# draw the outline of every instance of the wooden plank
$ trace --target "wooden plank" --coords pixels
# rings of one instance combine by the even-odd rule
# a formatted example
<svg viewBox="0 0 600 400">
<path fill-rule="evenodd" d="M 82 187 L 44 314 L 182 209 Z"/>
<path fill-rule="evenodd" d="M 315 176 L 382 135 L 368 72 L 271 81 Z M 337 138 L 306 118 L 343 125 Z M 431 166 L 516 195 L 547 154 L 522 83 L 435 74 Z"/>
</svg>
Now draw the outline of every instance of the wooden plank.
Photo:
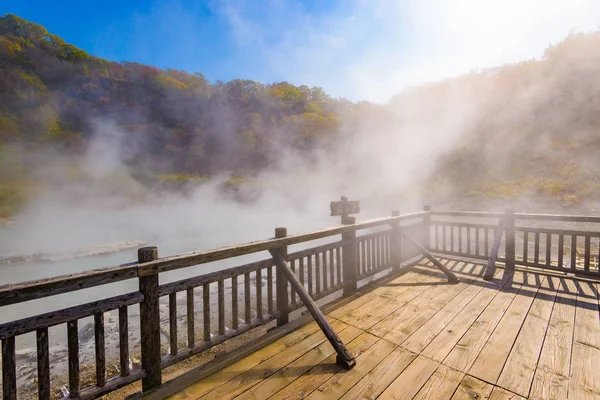
<svg viewBox="0 0 600 400">
<path fill-rule="evenodd" d="M 335 273 L 334 254 L 334 250 L 332 249 L 333 250 L 329 250 L 329 263 L 328 265 L 330 277 L 330 286 L 334 286 L 336 281 L 335 280 Z"/>
<path fill-rule="evenodd" d="M 405 350 L 399 349 L 395 350 L 396 346 L 384 340 L 380 340 L 357 358 L 357 365 L 350 371 L 340 371 L 307 396 L 308 399 L 315 400 L 338 399 L 376 368 L 383 361 L 395 366 L 395 368 L 401 368 L 402 364 L 407 365 L 413 360 L 415 356 Z"/>
<path fill-rule="evenodd" d="M 232 279 L 232 329 L 236 330 L 239 326 L 239 311 L 238 288 L 238 282 L 237 275 L 233 275 L 231 279 Z"/>
<path fill-rule="evenodd" d="M 38 398 L 41 399 L 48 400 L 51 398 L 50 385 L 50 366 L 49 347 L 48 328 L 41 328 L 36 331 L 37 353 L 37 362 Z"/>
<path fill-rule="evenodd" d="M 9 337 L 9 338 L 2 340 L 2 378 L 3 400 L 17 400 L 16 372 L 16 356 L 15 337 Z"/>
<path fill-rule="evenodd" d="M 444 306 L 400 345 L 405 348 L 417 354 L 421 352 L 452 320 L 455 316 L 459 314 L 464 307 L 483 290 L 483 286 L 471 284 L 457 296 Z"/>
<path fill-rule="evenodd" d="M 406 314 L 406 318 L 398 322 L 392 330 L 384 334 L 384 338 L 396 344 L 400 345 L 409 337 L 426 323 L 447 304 L 460 296 L 460 293 L 468 288 L 467 284 L 462 282 L 451 287 L 440 286 L 432 295 L 431 301 L 424 301 L 424 304 L 415 305 L 411 305 Z"/>
<path fill-rule="evenodd" d="M 220 335 L 225 335 L 225 312 L 224 289 L 224 280 L 221 278 L 218 282 L 218 331 Z M 261 282 L 260 281 L 260 270 L 256 271 L 257 301 L 257 313 L 259 313 L 259 319 L 262 315 L 259 307 L 262 307 L 262 299 L 260 293 Z"/>
<path fill-rule="evenodd" d="M 503 292 L 499 293 L 484 311 L 468 329 L 444 360 L 444 364 L 460 371 L 467 372 L 472 365 L 494 330 L 518 294 L 524 283 L 535 284 L 534 275 L 517 271 L 514 273 L 514 281 L 509 290 L 505 287 Z"/>
<path fill-rule="evenodd" d="M 568 384 L 571 360 L 572 344 L 576 305 L 576 295 L 570 294 L 576 290 L 574 282 L 569 279 L 564 279 L 557 295 L 544 342 L 542 350 L 535 374 L 530 396 L 534 398 L 553 399 L 559 400 L 568 398 Z"/>
<path fill-rule="evenodd" d="M 310 296 L 312 297 L 314 293 L 313 270 L 312 256 L 308 256 L 307 259 L 307 267 L 308 281 L 308 285 L 307 290 Z"/>
<path fill-rule="evenodd" d="M 74 319 L 79 319 L 91 316 L 91 315 L 116 309 L 120 307 L 140 303 L 145 297 L 139 292 L 134 292 L 98 301 L 46 313 L 22 319 L 0 324 L 0 340 L 13 336 L 16 336 L 35 331 L 38 329 L 66 323 Z"/>
<path fill-rule="evenodd" d="M 517 290 L 509 290 L 502 292 L 506 284 L 512 285 L 511 275 L 503 274 L 504 278 L 499 281 L 491 282 L 477 294 L 447 326 L 423 349 L 421 354 L 436 361 L 441 362 L 449 353 L 489 304 L 495 299 L 497 295 L 501 294 L 499 299 L 491 309 L 498 307 L 503 313 L 512 300 Z"/>
<path fill-rule="evenodd" d="M 409 282 L 417 278 L 419 275 L 416 271 L 411 271 L 389 282 L 386 287 L 380 286 L 368 292 L 363 294 L 352 301 L 343 305 L 328 313 L 331 317 L 339 319 L 344 315 L 360 307 L 381 295 L 385 295 L 392 292 L 394 288 L 393 285 Z"/>
<path fill-rule="evenodd" d="M 172 355 L 177 355 L 178 343 L 177 320 L 177 304 L 176 293 L 172 293 L 168 295 L 169 313 L 169 339 L 170 349 L 169 353 Z"/>
<path fill-rule="evenodd" d="M 589 271 L 590 267 L 591 253 L 591 237 L 588 235 L 585 236 L 584 253 L 584 269 L 585 271 Z"/>
<path fill-rule="evenodd" d="M 316 279 L 315 282 L 316 288 L 315 293 L 317 294 L 321 292 L 322 291 L 321 282 L 321 257 L 319 253 L 318 253 L 316 254 L 315 255 L 315 275 Z"/>
<path fill-rule="evenodd" d="M 460 383 L 463 379 L 464 375 L 463 373 L 452 369 L 444 365 L 439 365 L 438 367 L 414 398 L 416 400 L 426 400 L 430 399 L 443 400 L 449 399 L 452 397 Z"/>
<path fill-rule="evenodd" d="M 449 301 L 468 286 L 469 280 L 464 280 L 456 285 L 433 284 L 418 296 L 391 314 L 369 329 L 369 332 L 398 344 L 403 341 Z M 421 324 L 412 321 L 424 310 L 429 308 L 432 312 L 427 315 L 424 315 L 420 318 Z M 405 330 L 409 325 L 412 331 Z M 429 306 L 434 300 L 436 303 Z M 480 272 L 481 267 L 477 268 Z M 397 335 L 394 333 L 402 333 Z"/>
<path fill-rule="evenodd" d="M 273 315 L 273 271 L 272 273 L 273 267 L 268 267 L 267 270 L 267 310 L 269 315 Z"/>
<path fill-rule="evenodd" d="M 506 363 L 498 380 L 498 385 L 522 396 L 528 397 L 532 383 L 537 363 L 539 358 L 551 315 L 558 285 L 558 279 L 554 277 L 548 277 L 546 282 L 550 283 L 548 286 L 542 285 L 531 307 L 520 332 L 508 357 Z"/>
<path fill-rule="evenodd" d="M 55 277 L 15 284 L 11 284 L 0 286 L 0 307 L 8 305 L 42 298 L 93 287 L 109 283 L 135 278 L 137 275 L 137 265 L 131 266 L 117 266 L 93 270 Z"/>
<path fill-rule="evenodd" d="M 119 308 L 119 352 L 120 372 L 120 376 L 124 377 L 129 375 L 130 371 L 129 362 L 129 350 L 128 335 L 129 331 L 128 326 L 128 310 L 127 305 L 123 307 Z"/>
<path fill-rule="evenodd" d="M 203 285 L 202 293 L 203 291 L 203 341 L 210 341 L 211 337 L 211 330 L 210 307 L 210 284 L 207 283 Z"/>
<path fill-rule="evenodd" d="M 250 278 L 250 273 L 246 272 L 244 275 L 244 319 L 246 324 L 250 324 L 252 319 L 251 312 L 251 292 L 250 285 L 251 287 Z"/>
<path fill-rule="evenodd" d="M 577 270 L 576 260 L 577 250 L 577 236 L 575 235 L 571 235 L 571 257 L 570 255 L 571 268 L 572 272 Z"/>
<path fill-rule="evenodd" d="M 194 292 L 194 288 L 188 288 L 186 291 L 186 317 L 187 337 L 188 347 L 193 348 L 195 344 L 195 319 Z"/>
<path fill-rule="evenodd" d="M 525 400 L 525 398 L 520 396 L 520 395 L 513 393 L 499 387 L 494 387 L 491 394 L 489 398 L 489 400 Z"/>
<path fill-rule="evenodd" d="M 373 399 L 378 397 L 415 359 L 416 355 L 404 349 L 397 348 L 370 371 L 340 398 L 343 399 Z"/>
<path fill-rule="evenodd" d="M 489 382 L 496 383 L 523 323 L 538 291 L 537 286 L 531 290 L 527 290 L 527 285 L 524 285 L 521 292 L 517 295 L 498 324 L 490 337 L 481 350 L 468 372 L 471 375 L 479 379 Z M 527 280 L 535 280 L 537 275 L 529 274 Z"/>
<path fill-rule="evenodd" d="M 534 237 L 535 237 L 534 242 L 534 262 L 535 264 L 539 264 L 540 243 L 540 232 L 537 232 L 536 230 Z"/>
<path fill-rule="evenodd" d="M 562 268 L 564 263 L 564 236 L 563 234 L 559 234 L 558 253 L 558 267 Z"/>
<path fill-rule="evenodd" d="M 142 380 L 142 391 L 147 391 L 159 386 L 162 382 L 161 355 L 160 306 L 159 302 L 160 298 L 159 293 L 159 279 L 158 275 L 151 275 L 139 278 L 139 290 L 144 299 L 140 304 L 141 356 L 141 365 L 145 375 Z M 145 247 L 138 249 L 138 261 L 143 262 L 158 259 L 158 249 L 155 247 Z"/>
<path fill-rule="evenodd" d="M 467 400 L 488 399 L 493 389 L 493 386 L 487 383 L 466 374 L 462 380 L 459 385 L 452 397 L 451 400 Z"/>
<path fill-rule="evenodd" d="M 577 300 L 577 305 L 574 330 L 573 341 L 579 343 L 600 349 L 600 326 L 598 305 L 596 284 L 579 281 L 577 283 L 579 292 Z"/>
<path fill-rule="evenodd" d="M 196 398 L 211 399 L 230 399 L 239 395 L 269 376 L 272 375 L 307 352 L 324 342 L 326 338 L 322 332 L 318 331 L 301 341 L 287 348 L 263 362 L 255 364 L 251 361 L 252 368 L 244 364 L 249 358 L 240 361 L 238 367 L 242 369 L 241 373 L 234 376 L 218 373 L 199 382 L 198 385 L 193 385 L 186 389 L 188 393 Z M 348 326 L 338 321 L 333 321 L 332 326 L 335 330 L 341 333 Z M 217 382 L 210 385 L 212 376 Z"/>
<path fill-rule="evenodd" d="M 339 319 L 348 324 L 359 328 L 365 330 L 370 328 L 377 323 L 417 296 L 429 287 L 425 285 L 413 286 L 406 286 L 396 287 L 394 291 L 386 295 L 378 296 L 369 302 L 354 310 L 346 314 L 342 315 Z M 426 275 L 416 276 L 413 283 L 425 282 L 432 279 Z"/>
<path fill-rule="evenodd" d="M 253 399 L 257 400 L 262 399 L 266 399 L 293 382 L 336 351 L 327 342 L 323 342 L 300 357 L 241 394 L 235 399 L 244 400 Z M 341 332 L 339 336 L 342 341 L 351 341 L 358 337 L 362 331 L 359 329 L 349 326 Z"/>
<path fill-rule="evenodd" d="M 73 398 L 79 397 L 80 391 L 80 376 L 79 353 L 78 324 L 78 320 L 67 322 L 68 359 L 69 389 L 70 396 Z"/>
<path fill-rule="evenodd" d="M 271 397 L 272 399 L 285 400 L 299 399 L 306 397 L 342 369 L 342 367 L 336 363 L 336 354 L 331 355 L 308 371 Z M 361 362 L 360 357 L 368 350 L 382 340 L 368 333 L 362 333 L 360 336 L 348 343 L 348 350 L 357 358 L 357 362 Z M 394 347 L 390 345 L 390 351 Z"/>
<path fill-rule="evenodd" d="M 418 356 L 409 366 L 405 368 L 389 386 L 385 389 L 381 395 L 380 399 L 408 400 L 413 399 L 433 374 L 439 364 L 422 356 Z M 374 398 L 378 396 L 373 391 L 369 391 L 369 398 Z M 393 366 L 391 369 L 395 369 Z"/>
<path fill-rule="evenodd" d="M 547 233 L 546 236 L 546 266 L 550 266 L 551 265 L 552 251 L 551 253 L 552 245 L 552 235 L 551 233 Z"/>
<path fill-rule="evenodd" d="M 96 386 L 101 387 L 106 383 L 106 361 L 105 340 L 104 317 L 104 313 L 99 313 L 94 315 L 95 350 L 96 372 Z"/>
<path fill-rule="evenodd" d="M 529 241 L 529 239 L 528 241 L 529 233 L 526 229 L 524 232 L 523 247 L 524 245 L 523 252 L 523 258 L 524 262 L 528 262 Z"/>
<path fill-rule="evenodd" d="M 336 250 L 336 263 L 337 277 L 338 283 L 339 283 L 343 282 L 342 273 L 342 264 L 341 251 L 341 247 L 337 247 Z"/>
<path fill-rule="evenodd" d="M 309 338 L 319 330 L 318 324 L 312 322 L 286 335 L 267 346 L 261 348 L 238 361 L 223 368 L 218 370 L 213 374 L 208 376 L 201 380 L 196 380 L 189 386 L 173 395 L 171 399 L 176 400 L 187 399 L 191 397 L 196 398 L 224 384 L 229 380 L 241 375 L 256 366 L 279 354 Z M 228 379 L 223 379 L 224 375 Z"/>
<path fill-rule="evenodd" d="M 572 356 L 571 374 L 569 382 L 569 399 L 574 400 L 600 399 L 600 369 L 598 366 L 598 360 L 600 360 L 600 349 L 589 346 L 579 343 L 573 343 Z"/>
</svg>

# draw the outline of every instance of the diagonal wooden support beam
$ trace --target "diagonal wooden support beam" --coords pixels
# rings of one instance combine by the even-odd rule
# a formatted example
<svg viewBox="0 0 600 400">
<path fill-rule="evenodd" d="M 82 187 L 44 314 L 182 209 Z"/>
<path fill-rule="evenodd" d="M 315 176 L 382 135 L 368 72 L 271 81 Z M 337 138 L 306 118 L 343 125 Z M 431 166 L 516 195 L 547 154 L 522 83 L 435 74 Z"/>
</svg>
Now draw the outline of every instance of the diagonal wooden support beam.
<svg viewBox="0 0 600 400">
<path fill-rule="evenodd" d="M 502 237 L 504 230 L 504 224 L 502 218 L 499 223 L 494 232 L 494 241 L 485 272 L 484 273 L 483 279 L 487 281 L 492 280 L 495 273 L 496 267 L 496 261 L 501 242 Z"/>
<path fill-rule="evenodd" d="M 449 270 L 438 260 L 423 246 L 418 241 L 413 238 L 407 233 L 401 230 L 401 234 L 405 237 L 405 239 L 409 241 L 416 246 L 429 261 L 430 261 L 448 277 L 448 282 L 453 283 L 458 283 L 459 279 L 454 273 Z"/>
<path fill-rule="evenodd" d="M 349 370 L 353 368 L 356 364 L 355 359 L 326 320 L 324 315 L 316 304 L 307 292 L 290 267 L 279 249 L 269 250 L 275 262 L 276 267 L 284 273 L 291 285 L 293 290 L 298 294 L 304 304 L 311 314 L 337 353 L 336 363 Z"/>
</svg>

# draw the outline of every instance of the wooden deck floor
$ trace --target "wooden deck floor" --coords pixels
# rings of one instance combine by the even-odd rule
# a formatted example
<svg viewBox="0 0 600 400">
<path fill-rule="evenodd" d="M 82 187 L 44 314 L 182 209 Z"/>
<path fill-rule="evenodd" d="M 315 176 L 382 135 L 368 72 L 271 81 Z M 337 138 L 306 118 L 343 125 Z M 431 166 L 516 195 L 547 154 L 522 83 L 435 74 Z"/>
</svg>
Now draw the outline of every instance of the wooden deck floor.
<svg viewBox="0 0 600 400">
<path fill-rule="evenodd" d="M 600 399 L 600 326 L 597 283 L 518 270 L 511 280 L 500 269 L 492 282 L 481 280 L 483 266 L 448 260 L 448 264 L 461 278 L 461 284 L 449 285 L 433 267 L 422 264 L 412 271 L 359 297 L 328 314 L 329 321 L 357 359 L 357 366 L 348 372 L 336 365 L 334 351 L 314 322 L 175 394 L 171 399 L 356 399 L 520 399 Z"/>
</svg>

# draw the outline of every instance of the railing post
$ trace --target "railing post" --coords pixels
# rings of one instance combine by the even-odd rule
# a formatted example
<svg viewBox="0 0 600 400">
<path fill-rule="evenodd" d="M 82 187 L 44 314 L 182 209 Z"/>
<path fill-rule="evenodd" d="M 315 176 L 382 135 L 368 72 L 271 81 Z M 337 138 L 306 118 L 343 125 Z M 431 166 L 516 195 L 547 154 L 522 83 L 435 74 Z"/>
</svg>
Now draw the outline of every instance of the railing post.
<svg viewBox="0 0 600 400">
<path fill-rule="evenodd" d="M 161 355 L 160 332 L 159 291 L 159 279 L 158 274 L 150 275 L 139 277 L 139 291 L 144 295 L 144 299 L 140 305 L 141 350 L 141 357 L 142 367 L 146 374 L 142 381 L 142 391 L 145 392 L 161 384 L 162 380 L 161 375 Z M 138 249 L 138 262 L 141 263 L 152 261 L 158 259 L 158 252 L 157 247 L 145 247 Z"/>
<path fill-rule="evenodd" d="M 276 292 L 278 316 L 277 319 L 277 326 L 281 326 L 289 322 L 288 280 L 285 273 L 280 265 L 276 265 Z M 287 228 L 281 227 L 275 229 L 275 238 L 282 238 L 287 236 Z M 278 249 L 287 262 L 288 250 L 287 245 L 284 247 Z"/>
<path fill-rule="evenodd" d="M 429 251 L 431 251 L 431 206 L 425 205 L 422 210 L 428 213 L 423 216 L 423 227 L 424 225 L 423 234 L 423 247 Z"/>
<path fill-rule="evenodd" d="M 346 296 L 353 294 L 357 289 L 356 253 L 356 231 L 351 231 L 342 234 L 342 242 L 349 242 L 343 245 L 342 250 L 343 283 L 343 295 Z M 344 215 L 342 219 L 342 225 L 350 225 L 355 224 L 355 217 L 348 216 Z"/>
<path fill-rule="evenodd" d="M 505 270 L 510 273 L 513 273 L 515 268 L 515 215 L 513 209 L 508 209 L 505 214 L 504 218 L 505 232 Z"/>
<path fill-rule="evenodd" d="M 392 221 L 390 225 L 392 229 L 391 235 L 390 246 L 390 259 L 393 271 L 399 271 L 402 261 L 402 249 L 401 244 L 400 225 L 400 221 Z M 391 216 L 396 217 L 400 215 L 400 211 L 392 211 Z"/>
</svg>

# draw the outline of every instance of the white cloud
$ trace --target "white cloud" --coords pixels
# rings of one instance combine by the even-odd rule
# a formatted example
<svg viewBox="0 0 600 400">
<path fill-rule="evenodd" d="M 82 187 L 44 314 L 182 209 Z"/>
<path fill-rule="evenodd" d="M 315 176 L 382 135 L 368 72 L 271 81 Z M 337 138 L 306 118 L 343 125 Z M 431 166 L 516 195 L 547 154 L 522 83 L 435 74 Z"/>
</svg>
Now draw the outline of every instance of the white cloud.
<svg viewBox="0 0 600 400">
<path fill-rule="evenodd" d="M 247 45 L 250 37 L 257 38 L 251 42 L 264 60 L 264 67 L 277 79 L 322 86 L 329 92 L 354 99 L 385 101 L 406 86 L 456 75 L 474 70 L 541 56 L 545 48 L 559 41 L 572 31 L 588 31 L 600 28 L 600 3 L 596 0 L 427 0 L 374 1 L 355 0 L 348 2 L 342 2 L 324 12 L 309 12 L 296 2 L 270 1 L 246 3 L 228 3 L 221 10 L 230 22 L 233 31 L 241 46 Z"/>
</svg>

